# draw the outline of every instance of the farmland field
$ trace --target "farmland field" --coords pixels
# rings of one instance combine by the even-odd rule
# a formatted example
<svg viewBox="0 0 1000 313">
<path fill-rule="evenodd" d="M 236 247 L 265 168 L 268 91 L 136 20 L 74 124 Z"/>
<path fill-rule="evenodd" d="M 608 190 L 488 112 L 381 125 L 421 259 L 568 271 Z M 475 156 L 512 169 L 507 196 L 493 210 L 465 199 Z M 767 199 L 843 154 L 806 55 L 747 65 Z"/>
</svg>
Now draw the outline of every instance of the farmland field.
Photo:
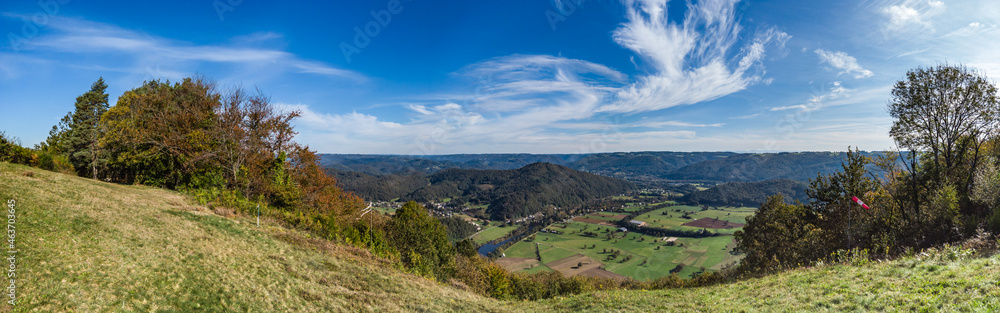
<svg viewBox="0 0 1000 313">
<path fill-rule="evenodd" d="M 753 215 L 756 209 L 748 207 L 741 207 L 737 208 L 729 207 L 710 207 L 706 210 L 702 207 L 679 205 L 656 210 L 636 217 L 634 220 L 646 222 L 648 227 L 656 227 L 669 229 L 686 230 L 699 230 L 699 227 L 695 227 L 683 226 L 683 224 L 703 218 L 712 218 L 730 222 L 743 224 L 746 223 L 746 217 Z M 719 229 L 713 230 L 720 233 L 731 234 L 742 228 L 733 228 L 729 229 Z M 687 219 L 682 217 L 686 212 L 690 219 Z"/>
<path fill-rule="evenodd" d="M 630 233 L 615 232 L 616 227 L 603 226 L 579 222 L 572 222 L 565 224 L 555 224 L 547 229 L 564 232 L 560 234 L 538 232 L 533 239 L 527 239 L 512 246 L 505 251 L 505 256 L 513 258 L 536 258 L 535 249 L 537 245 L 542 263 L 549 269 L 558 269 L 568 276 L 585 272 L 583 275 L 596 275 L 596 270 L 592 273 L 591 268 L 602 268 L 615 274 L 631 277 L 640 280 L 654 279 L 669 275 L 671 270 L 681 264 L 685 265 L 678 275 L 688 278 L 703 267 L 707 270 L 717 270 L 726 264 L 736 262 L 739 258 L 729 253 L 733 248 L 731 236 L 723 236 L 700 238 L 677 238 L 675 246 L 667 246 L 662 238 Z M 621 250 L 620 254 L 614 258 L 610 258 L 613 250 Z M 547 270 L 546 268 L 536 267 L 532 271 Z M 587 236 L 585 232 L 592 232 L 597 236 Z M 608 234 L 612 234 L 612 239 L 608 239 Z M 583 263 L 581 267 L 576 268 L 579 263 Z M 572 262 L 566 261 L 570 259 L 577 260 Z"/>
<path fill-rule="evenodd" d="M 484 226 L 482 231 L 472 237 L 473 240 L 476 244 L 481 245 L 487 242 L 504 236 L 518 228 L 515 226 L 499 226 L 504 224 L 501 222 L 491 222 L 489 226 Z"/>
</svg>

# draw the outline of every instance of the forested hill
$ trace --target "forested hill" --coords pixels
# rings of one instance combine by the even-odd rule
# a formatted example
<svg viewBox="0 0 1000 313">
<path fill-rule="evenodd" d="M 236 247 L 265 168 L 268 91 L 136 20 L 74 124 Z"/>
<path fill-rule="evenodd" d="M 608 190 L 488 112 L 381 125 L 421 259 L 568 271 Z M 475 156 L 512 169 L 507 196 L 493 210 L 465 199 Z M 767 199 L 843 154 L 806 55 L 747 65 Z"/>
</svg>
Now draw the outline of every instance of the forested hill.
<svg viewBox="0 0 1000 313">
<path fill-rule="evenodd" d="M 370 175 L 361 173 L 333 171 L 346 189 L 354 191 L 370 200 L 390 200 L 396 198 L 426 202 L 449 198 L 460 203 L 489 204 L 487 212 L 494 220 L 526 216 L 540 211 L 547 206 L 568 207 L 581 204 L 587 200 L 624 193 L 634 188 L 633 184 L 622 180 L 574 170 L 560 165 L 539 162 L 530 164 L 518 169 L 504 170 L 490 170 L 448 169 L 426 176 L 416 173 L 405 175 Z"/>
<path fill-rule="evenodd" d="M 828 174 L 839 170 L 845 152 L 813 152 L 742 154 L 727 152 L 619 152 L 613 153 L 579 154 L 477 154 L 426 156 L 324 154 L 321 162 L 325 167 L 347 172 L 359 172 L 373 175 L 422 173 L 431 174 L 448 168 L 471 169 L 515 169 L 531 163 L 544 162 L 561 165 L 581 171 L 628 180 L 643 185 L 653 185 L 667 181 L 699 181 L 716 183 L 735 181 L 762 181 L 776 179 L 789 179 L 804 182 L 821 174 Z M 878 153 L 862 153 L 872 157 Z"/>
<path fill-rule="evenodd" d="M 723 182 L 741 181 L 746 182 L 761 181 L 775 179 L 788 179 L 804 182 L 816 178 L 818 174 L 826 175 L 841 170 L 841 164 L 846 156 L 845 152 L 798 152 L 791 153 L 738 154 L 722 159 L 710 160 L 690 165 L 668 174 L 666 178 L 674 180 L 701 180 Z M 873 153 L 860 152 L 863 155 L 874 156 Z"/>
<path fill-rule="evenodd" d="M 532 154 L 469 154 L 447 155 L 376 155 L 354 154 L 322 154 L 320 163 L 325 167 L 347 172 L 359 172 L 371 175 L 400 174 L 408 174 L 414 172 L 432 174 L 444 169 L 454 168 L 465 169 L 516 169 L 532 163 L 544 162 L 562 165 L 566 165 L 586 155 L 554 155 Z"/>
<path fill-rule="evenodd" d="M 770 196 L 780 194 L 784 196 L 786 201 L 791 202 L 797 201 L 806 202 L 808 198 L 806 194 L 807 183 L 785 179 L 757 182 L 730 182 L 717 185 L 706 190 L 696 191 L 685 195 L 680 201 L 694 205 L 712 205 L 740 207 L 744 206 L 757 207 Z"/>
</svg>

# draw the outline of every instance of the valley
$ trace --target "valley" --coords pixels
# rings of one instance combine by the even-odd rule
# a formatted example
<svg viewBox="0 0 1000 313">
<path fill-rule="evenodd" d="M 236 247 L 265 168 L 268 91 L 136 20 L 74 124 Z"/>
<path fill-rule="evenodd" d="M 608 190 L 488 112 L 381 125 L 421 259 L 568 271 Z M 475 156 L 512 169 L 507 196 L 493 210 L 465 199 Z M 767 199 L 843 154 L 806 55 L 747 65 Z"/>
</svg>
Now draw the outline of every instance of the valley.
<svg viewBox="0 0 1000 313">
<path fill-rule="evenodd" d="M 396 156 L 372 155 L 323 155 L 321 163 L 350 190 L 373 202 L 380 213 L 389 215 L 406 201 L 415 200 L 425 205 L 435 217 L 460 219 L 476 227 L 463 233 L 454 229 L 456 239 L 470 239 L 481 255 L 489 256 L 511 272 L 558 272 L 565 276 L 624 277 L 647 281 L 675 274 L 684 279 L 736 265 L 743 256 L 735 251 L 734 236 L 765 198 L 773 194 L 784 194 L 791 200 L 804 200 L 805 176 L 793 177 L 801 180 L 781 179 L 752 172 L 774 172 L 773 167 L 818 169 L 818 174 L 831 169 L 830 163 L 841 157 L 841 153 L 788 153 L 766 154 L 637 152 L 581 155 L 534 155 L 526 154 L 496 155 Z M 743 176 L 724 176 L 725 172 L 741 172 Z M 631 184 L 598 174 L 622 178 Z M 595 174 L 580 172 L 572 168 L 588 170 Z M 527 230 L 529 223 L 537 228 Z M 691 176 L 700 172 L 705 176 Z"/>
</svg>

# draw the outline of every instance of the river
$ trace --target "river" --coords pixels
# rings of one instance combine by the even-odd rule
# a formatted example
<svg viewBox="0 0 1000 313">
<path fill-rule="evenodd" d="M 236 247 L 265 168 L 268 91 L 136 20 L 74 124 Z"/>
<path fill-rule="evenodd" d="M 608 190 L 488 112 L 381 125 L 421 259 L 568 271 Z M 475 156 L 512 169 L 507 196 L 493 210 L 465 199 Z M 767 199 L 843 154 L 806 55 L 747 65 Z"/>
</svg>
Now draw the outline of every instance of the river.
<svg viewBox="0 0 1000 313">
<path fill-rule="evenodd" d="M 483 256 L 486 256 L 497 248 L 509 242 L 515 238 L 511 237 L 499 243 L 494 244 L 490 243 L 487 243 L 482 246 L 478 249 L 478 253 Z"/>
</svg>

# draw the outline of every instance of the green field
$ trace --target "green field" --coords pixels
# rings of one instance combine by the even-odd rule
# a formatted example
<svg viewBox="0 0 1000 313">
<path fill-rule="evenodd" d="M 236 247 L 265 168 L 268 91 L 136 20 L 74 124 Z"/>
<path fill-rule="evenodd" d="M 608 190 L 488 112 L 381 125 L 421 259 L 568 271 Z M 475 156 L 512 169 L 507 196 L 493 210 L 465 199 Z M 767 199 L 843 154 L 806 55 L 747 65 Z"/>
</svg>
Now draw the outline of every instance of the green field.
<svg viewBox="0 0 1000 313">
<path fill-rule="evenodd" d="M 533 240 L 524 240 L 514 245 L 505 251 L 507 257 L 535 258 L 535 248 L 537 244 L 541 257 L 541 263 L 546 264 L 577 254 L 582 254 L 605 263 L 605 269 L 617 274 L 643 280 L 653 279 L 669 275 L 670 270 L 683 263 L 685 267 L 679 274 L 683 277 L 689 277 L 703 267 L 709 270 L 716 270 L 725 263 L 731 263 L 737 260 L 736 256 L 730 254 L 732 240 L 732 236 L 724 236 L 701 238 L 679 238 L 676 246 L 666 246 L 660 238 L 632 233 L 626 234 L 615 232 L 616 227 L 602 226 L 578 222 L 572 222 L 561 228 L 559 223 L 548 228 L 565 233 L 557 234 L 538 232 Z M 623 251 L 620 257 L 612 260 L 606 260 L 610 253 L 606 252 L 615 249 Z M 590 237 L 582 234 L 587 231 L 596 232 L 598 237 Z M 605 229 L 613 234 L 615 239 L 607 240 Z M 633 258 L 626 262 L 624 257 L 631 254 Z"/>
<path fill-rule="evenodd" d="M 627 212 L 632 212 L 641 210 L 652 206 L 669 203 L 675 203 L 675 201 L 669 201 L 654 203 L 652 203 L 646 199 L 640 198 L 630 198 L 633 202 L 626 203 L 623 209 Z"/>
<path fill-rule="evenodd" d="M 481 245 L 489 241 L 500 238 L 517 229 L 517 226 L 501 226 L 505 223 L 493 221 L 488 226 L 484 226 L 483 230 L 478 233 L 472 237 L 473 241 L 477 244 Z"/>
<path fill-rule="evenodd" d="M 397 208 L 387 207 L 383 207 L 373 206 L 372 209 L 374 209 L 378 212 L 385 215 L 390 215 L 395 213 L 396 209 Z"/>
<path fill-rule="evenodd" d="M 757 208 L 743 207 L 738 208 L 728 207 L 711 207 L 706 211 L 701 207 L 682 205 L 678 205 L 656 210 L 636 217 L 634 220 L 642 221 L 647 223 L 649 227 L 656 227 L 669 229 L 686 230 L 699 230 L 702 228 L 682 226 L 682 224 L 702 218 L 713 218 L 741 224 L 746 223 L 746 218 L 753 215 Z M 741 228 L 734 228 L 730 229 L 721 229 L 709 230 L 721 233 L 731 234 Z M 689 213 L 690 219 L 686 219 L 681 217 L 685 213 Z"/>
<path fill-rule="evenodd" d="M 704 287 L 671 289 L 651 291 L 600 291 L 566 297 L 524 303 L 519 309 L 531 312 L 555 311 L 580 313 L 585 312 L 997 312 L 1000 308 L 1000 255 L 979 258 L 973 257 L 953 257 L 954 253 L 938 252 L 899 260 L 855 266 L 849 265 L 835 265 L 798 269 L 763 277 Z"/>
</svg>

